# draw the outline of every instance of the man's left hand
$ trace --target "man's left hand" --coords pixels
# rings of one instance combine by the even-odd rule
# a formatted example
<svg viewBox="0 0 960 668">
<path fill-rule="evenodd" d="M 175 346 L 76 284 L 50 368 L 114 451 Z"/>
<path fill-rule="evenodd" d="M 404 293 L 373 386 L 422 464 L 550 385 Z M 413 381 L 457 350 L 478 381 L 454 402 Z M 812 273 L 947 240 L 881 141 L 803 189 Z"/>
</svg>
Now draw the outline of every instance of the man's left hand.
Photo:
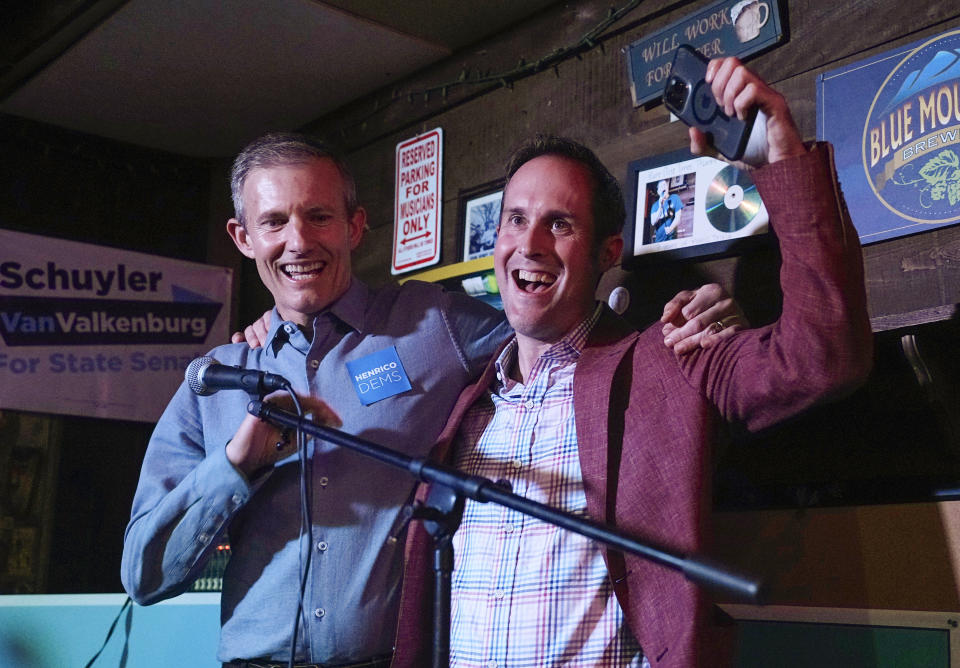
<svg viewBox="0 0 960 668">
<path fill-rule="evenodd" d="M 231 337 L 231 343 L 241 343 L 246 342 L 250 348 L 258 348 L 263 346 L 266 342 L 271 320 L 272 310 L 268 310 L 254 323 L 246 327 L 243 332 L 235 332 Z"/>
<path fill-rule="evenodd" d="M 665 344 L 679 354 L 690 352 L 699 348 L 710 348 L 720 341 L 730 337 L 737 331 L 749 327 L 749 323 L 738 305 L 719 284 L 711 283 L 692 291 L 686 290 L 679 293 L 665 305 L 660 321 L 665 324 L 662 329 Z"/>
</svg>

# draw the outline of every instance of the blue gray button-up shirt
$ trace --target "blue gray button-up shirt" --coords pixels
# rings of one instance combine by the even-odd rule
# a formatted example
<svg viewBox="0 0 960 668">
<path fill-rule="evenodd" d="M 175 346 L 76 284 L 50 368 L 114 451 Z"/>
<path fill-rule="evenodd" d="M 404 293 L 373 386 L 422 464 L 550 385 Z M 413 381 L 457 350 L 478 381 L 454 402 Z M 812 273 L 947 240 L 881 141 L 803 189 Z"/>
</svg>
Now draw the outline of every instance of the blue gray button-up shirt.
<svg viewBox="0 0 960 668">
<path fill-rule="evenodd" d="M 221 391 L 208 397 L 199 397 L 182 384 L 158 423 L 147 450 L 124 542 L 122 581 L 136 602 L 147 604 L 179 594 L 199 575 L 219 538 L 229 531 L 232 555 L 224 577 L 218 659 L 288 658 L 301 568 L 297 545 L 300 531 L 299 467 L 295 456 L 278 463 L 270 472 L 250 482 L 226 460 L 225 447 L 245 415 L 248 396 L 240 391 Z M 209 353 L 221 363 L 266 371 L 287 377 L 298 394 L 311 394 L 325 400 L 342 419 L 344 431 L 414 456 L 424 456 L 435 441 L 461 389 L 478 374 L 495 349 L 510 333 L 501 313 L 472 298 L 417 281 L 372 292 L 355 278 L 345 295 L 314 319 L 312 339 L 274 313 L 267 345 L 254 351 L 244 344 L 222 345 Z M 389 652 L 393 644 L 399 592 L 403 541 L 394 539 L 399 513 L 415 485 L 409 474 L 330 443 L 309 443 L 313 485 L 313 555 L 304 601 L 305 626 L 297 643 L 297 661 L 347 662 Z M 346 364 L 394 346 L 411 389 L 364 406 Z"/>
</svg>

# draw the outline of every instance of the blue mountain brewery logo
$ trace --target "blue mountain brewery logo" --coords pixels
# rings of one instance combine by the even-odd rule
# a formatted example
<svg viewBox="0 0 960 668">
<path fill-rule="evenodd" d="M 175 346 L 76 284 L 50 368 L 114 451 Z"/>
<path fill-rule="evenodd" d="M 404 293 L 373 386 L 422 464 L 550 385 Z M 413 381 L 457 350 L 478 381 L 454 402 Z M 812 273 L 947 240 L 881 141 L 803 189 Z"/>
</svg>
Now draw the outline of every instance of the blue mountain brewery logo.
<svg viewBox="0 0 960 668">
<path fill-rule="evenodd" d="M 862 137 L 862 160 L 867 179 L 876 195 L 886 208 L 906 219 L 921 223 L 945 223 L 960 220 L 960 50 L 957 46 L 960 30 L 956 30 L 927 41 L 909 53 L 890 73 L 879 88 L 868 113 Z"/>
</svg>

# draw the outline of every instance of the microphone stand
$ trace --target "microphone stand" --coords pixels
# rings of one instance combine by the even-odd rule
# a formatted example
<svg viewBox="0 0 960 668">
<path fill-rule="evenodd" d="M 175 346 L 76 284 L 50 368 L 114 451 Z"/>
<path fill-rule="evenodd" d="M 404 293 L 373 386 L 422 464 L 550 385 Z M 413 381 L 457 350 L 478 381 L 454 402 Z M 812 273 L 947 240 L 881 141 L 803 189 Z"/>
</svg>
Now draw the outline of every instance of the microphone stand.
<svg viewBox="0 0 960 668">
<path fill-rule="evenodd" d="M 433 628 L 434 668 L 447 668 L 449 664 L 449 641 L 451 602 L 451 576 L 454 562 L 452 538 L 460 523 L 465 497 L 481 502 L 492 502 L 579 534 L 613 548 L 636 555 L 653 562 L 683 573 L 688 580 L 753 603 L 760 603 L 763 595 L 761 582 L 694 555 L 684 555 L 648 542 L 644 542 L 596 522 L 514 494 L 502 484 L 480 476 L 464 474 L 455 468 L 407 455 L 335 429 L 318 424 L 260 400 L 250 400 L 247 409 L 249 413 L 276 426 L 298 429 L 312 436 L 353 450 L 387 464 L 406 470 L 414 477 L 433 486 L 425 504 L 407 511 L 410 519 L 422 519 L 434 540 L 434 624 Z"/>
</svg>

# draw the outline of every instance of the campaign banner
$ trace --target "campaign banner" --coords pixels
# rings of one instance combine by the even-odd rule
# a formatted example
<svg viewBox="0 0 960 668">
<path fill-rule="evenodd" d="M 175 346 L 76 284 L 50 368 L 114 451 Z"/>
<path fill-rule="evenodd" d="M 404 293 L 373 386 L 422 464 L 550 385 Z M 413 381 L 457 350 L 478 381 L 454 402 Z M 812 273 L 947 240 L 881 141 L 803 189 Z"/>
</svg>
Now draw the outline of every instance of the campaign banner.
<svg viewBox="0 0 960 668">
<path fill-rule="evenodd" d="M 443 133 L 441 127 L 400 143 L 396 147 L 395 213 L 391 273 L 395 275 L 439 263 L 440 255 L 442 191 L 442 165 Z"/>
<path fill-rule="evenodd" d="M 960 29 L 956 29 L 823 74 L 818 77 L 818 139 L 833 142 L 838 175 L 861 243 L 870 243 L 960 222 Z"/>
<path fill-rule="evenodd" d="M 178 387 L 189 362 L 215 346 L 229 341 L 229 303 L 233 273 L 231 269 L 0 229 L 0 408 L 24 411 L 155 422 Z"/>
</svg>

